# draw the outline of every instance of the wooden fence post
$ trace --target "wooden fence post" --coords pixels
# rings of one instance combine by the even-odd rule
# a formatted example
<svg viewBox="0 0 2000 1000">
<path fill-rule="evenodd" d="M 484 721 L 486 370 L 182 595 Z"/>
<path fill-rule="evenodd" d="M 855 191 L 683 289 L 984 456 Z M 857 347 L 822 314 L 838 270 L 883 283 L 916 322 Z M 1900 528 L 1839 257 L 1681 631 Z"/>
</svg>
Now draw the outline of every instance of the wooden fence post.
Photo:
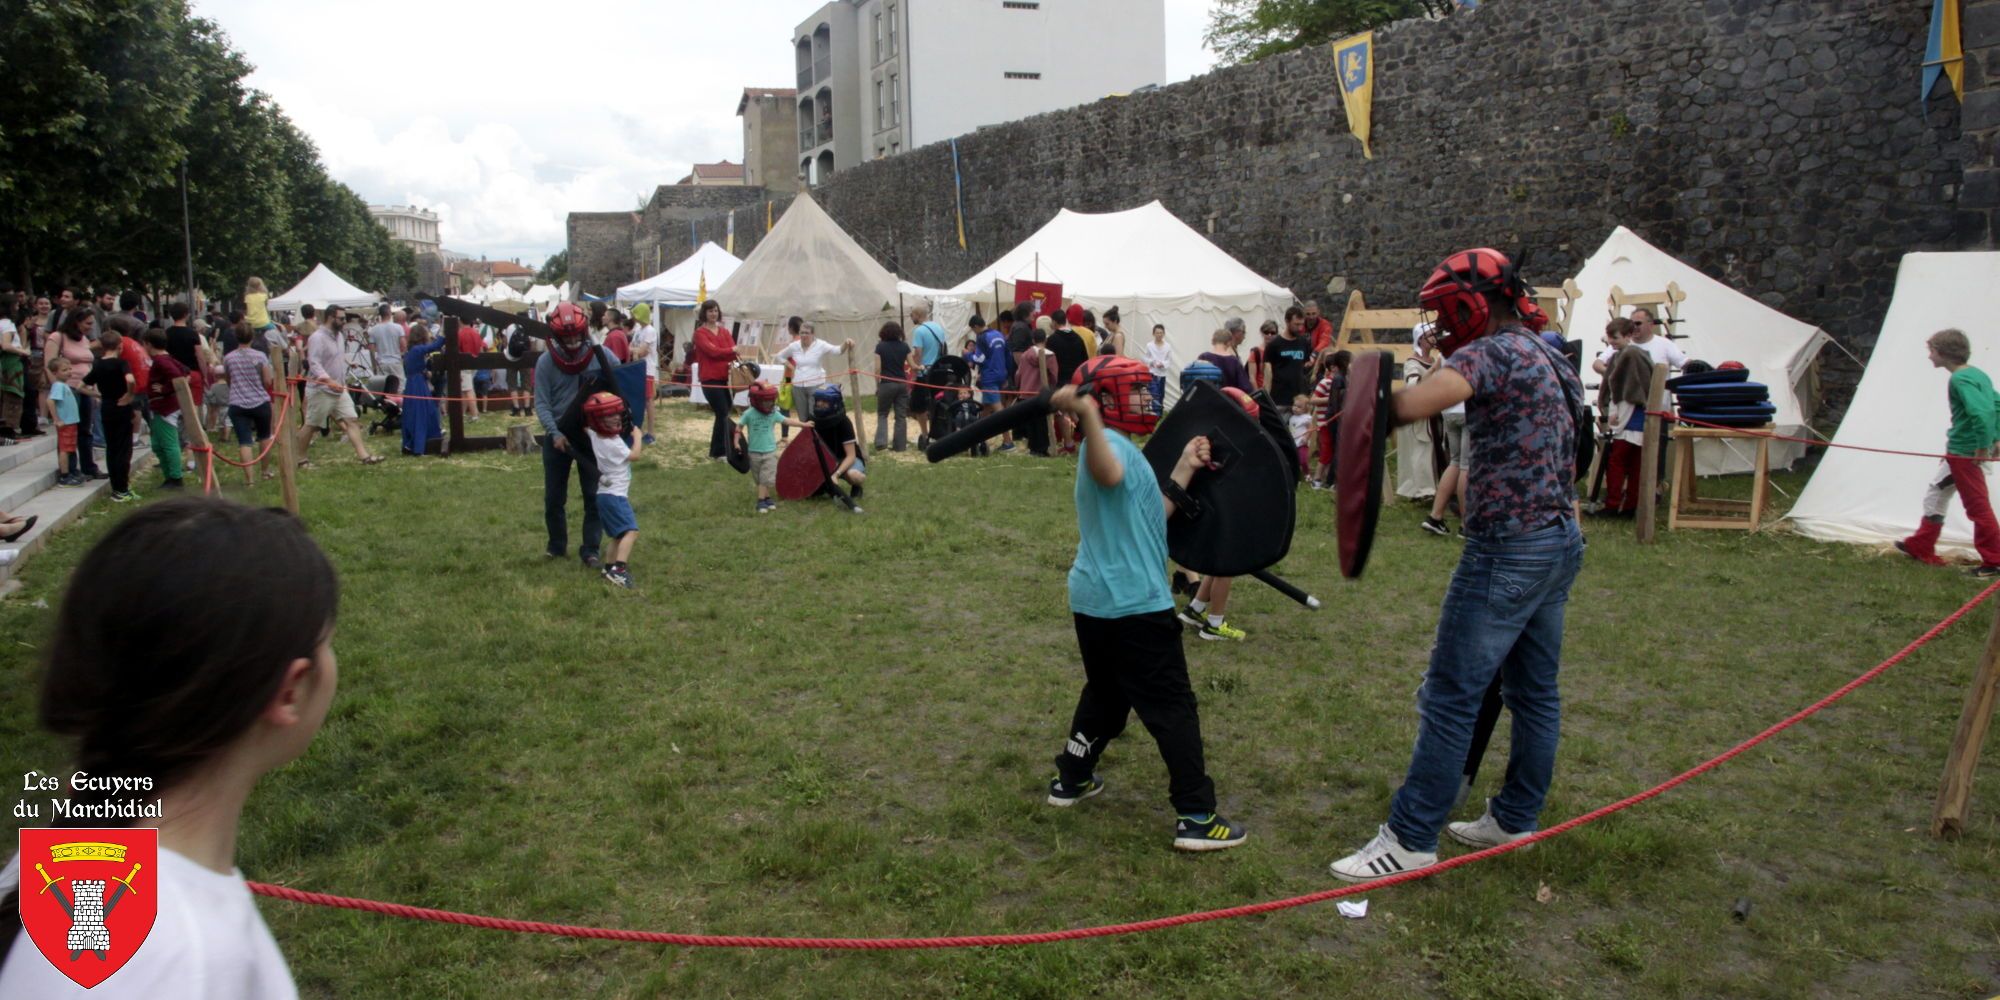
<svg viewBox="0 0 2000 1000">
<path fill-rule="evenodd" d="M 1665 425 L 1660 417 L 1648 415 L 1645 419 L 1639 482 L 1638 486 L 1639 500 L 1636 513 L 1636 541 L 1641 544 L 1650 544 L 1655 541 L 1659 458 L 1665 435 Z M 1668 366 L 1664 364 L 1654 365 L 1646 406 L 1648 414 L 1663 412 Z"/>
<path fill-rule="evenodd" d="M 208 449 L 207 461 L 200 473 L 204 492 L 208 486 L 207 471 L 213 469 L 215 456 L 201 418 L 202 414 L 195 403 L 186 376 L 173 380 L 174 388 L 180 409 L 182 435 L 184 448 L 191 443 L 195 449 Z"/>
<path fill-rule="evenodd" d="M 285 375 L 287 369 L 284 355 L 277 347 L 268 347 L 272 359 L 274 371 L 278 373 L 277 386 L 280 395 L 272 400 L 277 411 L 273 415 L 273 431 L 276 436 L 282 502 L 287 511 L 297 516 L 300 510 L 296 478 L 297 466 L 295 451 L 294 429 L 285 414 L 286 408 L 295 406 L 291 385 Z"/>
<path fill-rule="evenodd" d="M 2000 611 L 1996 611 L 1993 625 L 1967 697 L 1950 746 L 1931 825 L 1931 836 L 1956 840 L 1963 832 L 1968 811 L 1975 768 L 2000 695 Z"/>
</svg>

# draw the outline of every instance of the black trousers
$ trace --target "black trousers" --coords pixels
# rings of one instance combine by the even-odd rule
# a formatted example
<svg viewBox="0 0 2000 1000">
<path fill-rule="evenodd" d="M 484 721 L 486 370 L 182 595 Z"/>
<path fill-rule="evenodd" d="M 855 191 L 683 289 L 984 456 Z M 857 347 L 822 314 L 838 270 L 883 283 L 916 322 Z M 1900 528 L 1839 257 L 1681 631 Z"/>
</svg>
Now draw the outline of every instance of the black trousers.
<svg viewBox="0 0 2000 1000">
<path fill-rule="evenodd" d="M 712 382 L 705 379 L 701 383 L 706 401 L 714 413 L 710 449 L 710 458 L 726 457 L 729 437 L 733 433 L 731 417 L 731 394 L 727 380 Z"/>
<path fill-rule="evenodd" d="M 1063 752 L 1055 760 L 1064 783 L 1074 784 L 1090 777 L 1107 744 L 1122 733 L 1133 711 L 1156 742 L 1169 773 L 1169 797 L 1177 813 L 1200 814 L 1214 812 L 1216 801 L 1213 783 L 1206 774 L 1198 713 L 1182 649 L 1182 626 L 1171 610 L 1111 619 L 1075 614 L 1073 618 L 1086 677 Z"/>
<path fill-rule="evenodd" d="M 1027 422 L 1023 430 L 1029 452 L 1038 456 L 1047 456 L 1049 446 L 1049 417 L 1045 415 Z"/>
<path fill-rule="evenodd" d="M 129 492 L 129 478 L 133 441 L 132 419 L 135 407 L 105 406 L 102 419 L 105 442 L 106 461 L 110 487 L 113 492 Z M 89 444 L 86 435 L 79 434 L 79 454 L 83 453 Z"/>
</svg>

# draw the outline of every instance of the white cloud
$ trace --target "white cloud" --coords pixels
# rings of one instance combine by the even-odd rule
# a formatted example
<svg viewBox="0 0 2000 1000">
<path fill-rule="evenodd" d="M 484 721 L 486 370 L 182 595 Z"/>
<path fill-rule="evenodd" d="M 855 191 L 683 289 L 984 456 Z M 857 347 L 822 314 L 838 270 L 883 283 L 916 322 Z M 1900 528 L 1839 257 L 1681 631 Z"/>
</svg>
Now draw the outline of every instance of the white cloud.
<svg viewBox="0 0 2000 1000">
<path fill-rule="evenodd" d="M 318 146 L 331 174 L 374 203 L 414 204 L 438 210 L 447 248 L 535 265 L 565 243 L 564 220 L 568 212 L 630 209 L 658 185 L 680 179 L 694 162 L 741 158 L 741 121 L 733 113 L 745 86 L 788 86 L 793 76 L 791 29 L 819 6 L 814 0 L 739 0 L 723 3 L 574 0 L 557 6 L 526 0 L 495 0 L 475 6 L 428 0 L 347 0 L 341 3 L 270 3 L 257 0 L 194 0 L 196 13 L 218 22 L 257 68 L 248 82 L 270 95 Z M 1207 71 L 1215 57 L 1200 46 L 1210 0 L 1165 0 L 1170 81 Z"/>
</svg>

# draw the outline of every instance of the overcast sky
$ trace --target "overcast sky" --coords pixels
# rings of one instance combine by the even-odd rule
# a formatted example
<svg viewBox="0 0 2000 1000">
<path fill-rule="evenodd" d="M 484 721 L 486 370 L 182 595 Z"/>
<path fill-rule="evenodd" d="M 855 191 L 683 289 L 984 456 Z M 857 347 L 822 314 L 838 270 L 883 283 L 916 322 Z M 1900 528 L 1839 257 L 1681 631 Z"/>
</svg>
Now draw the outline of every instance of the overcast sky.
<svg viewBox="0 0 2000 1000">
<path fill-rule="evenodd" d="M 257 68 L 249 83 L 269 94 L 318 146 L 331 173 L 372 203 L 416 204 L 439 212 L 446 248 L 536 265 L 563 245 L 567 212 L 631 209 L 658 184 L 677 181 L 694 161 L 740 160 L 742 131 L 734 110 L 743 86 L 792 86 L 794 69 L 790 30 L 820 5 L 820 0 L 573 0 L 562 3 L 497 0 L 475 5 L 429 0 L 343 0 L 339 3 L 273 3 L 266 0 L 192 0 L 197 14 L 216 21 Z M 1215 57 L 1201 45 L 1210 0 L 1163 0 L 1166 10 L 1166 69 L 1170 83 L 1207 71 Z"/>
</svg>

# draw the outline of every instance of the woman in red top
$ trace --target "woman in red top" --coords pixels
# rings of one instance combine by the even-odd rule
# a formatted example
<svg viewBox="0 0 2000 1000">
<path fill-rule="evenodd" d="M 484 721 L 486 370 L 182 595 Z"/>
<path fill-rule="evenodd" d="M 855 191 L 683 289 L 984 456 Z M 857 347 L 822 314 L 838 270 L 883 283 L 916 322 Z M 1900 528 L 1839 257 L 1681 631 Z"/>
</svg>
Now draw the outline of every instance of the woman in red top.
<svg viewBox="0 0 2000 1000">
<path fill-rule="evenodd" d="M 721 305 L 711 298 L 700 305 L 698 325 L 693 335 L 694 352 L 705 400 L 714 412 L 710 451 L 711 459 L 723 459 L 732 428 L 730 395 L 728 383 L 729 375 L 737 360 L 736 347 L 733 335 L 723 324 Z"/>
</svg>

